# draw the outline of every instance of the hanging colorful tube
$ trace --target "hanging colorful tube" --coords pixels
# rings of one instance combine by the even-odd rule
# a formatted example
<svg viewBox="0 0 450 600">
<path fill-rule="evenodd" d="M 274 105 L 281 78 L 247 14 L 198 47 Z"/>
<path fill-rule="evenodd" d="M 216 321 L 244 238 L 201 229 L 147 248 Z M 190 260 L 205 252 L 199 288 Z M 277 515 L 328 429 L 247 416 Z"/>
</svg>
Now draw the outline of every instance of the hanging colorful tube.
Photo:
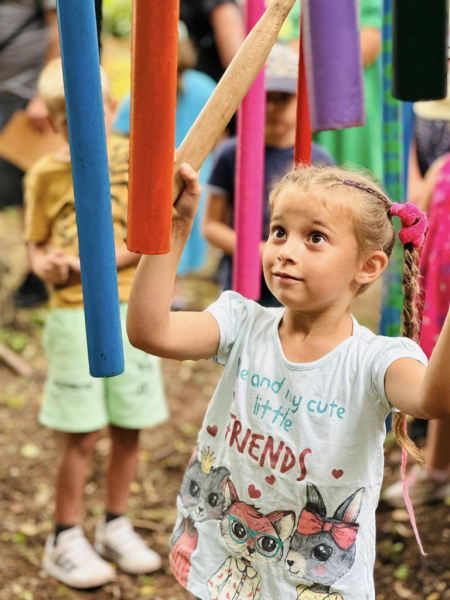
<svg viewBox="0 0 450 600">
<path fill-rule="evenodd" d="M 133 0 L 131 120 L 130 141 L 129 206 L 128 217 L 127 246 L 130 251 L 143 254 L 164 254 L 170 252 L 172 223 L 172 202 L 175 135 L 179 0 Z"/>
<path fill-rule="evenodd" d="M 312 134 L 310 126 L 306 74 L 304 50 L 304 41 L 302 19 L 300 21 L 300 44 L 299 67 L 297 102 L 297 124 L 294 154 L 294 165 L 311 165 L 311 154 Z"/>
<path fill-rule="evenodd" d="M 262 237 L 264 190 L 265 134 L 265 110 L 266 104 L 265 75 L 263 67 L 243 101 L 238 113 L 238 138 L 236 158 L 234 225 L 237 239 L 233 262 L 233 289 L 248 298 L 256 300 L 260 299 L 261 277 L 261 261 L 259 249 Z M 245 8 L 245 18 L 247 34 L 252 30 L 265 11 L 264 0 L 247 0 Z"/>
<path fill-rule="evenodd" d="M 100 72 L 94 0 L 58 0 L 57 7 L 68 122 L 79 246 L 90 372 L 93 377 L 108 377 L 121 374 L 124 368 L 113 224 L 111 210 L 111 197 Z"/>
<path fill-rule="evenodd" d="M 361 52 L 358 10 L 358 0 L 305 0 L 303 14 L 304 45 L 308 85 L 308 92 L 311 127 L 312 131 L 334 130 L 365 125 L 365 113 L 362 56 Z"/>
<path fill-rule="evenodd" d="M 447 75 L 448 51 L 447 40 L 448 18 L 448 0 L 393 0 L 393 21 L 392 94 L 395 98 L 406 101 L 437 100 L 445 98 L 447 94 Z"/>
</svg>

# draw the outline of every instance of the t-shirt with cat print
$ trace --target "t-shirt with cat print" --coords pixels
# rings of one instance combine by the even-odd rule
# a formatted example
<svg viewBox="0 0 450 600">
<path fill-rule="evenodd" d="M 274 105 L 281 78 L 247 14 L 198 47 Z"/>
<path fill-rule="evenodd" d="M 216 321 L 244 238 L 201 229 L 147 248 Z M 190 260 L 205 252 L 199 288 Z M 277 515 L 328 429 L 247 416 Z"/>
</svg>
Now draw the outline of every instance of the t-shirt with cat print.
<svg viewBox="0 0 450 600">
<path fill-rule="evenodd" d="M 384 382 L 386 370 L 397 359 L 408 357 L 426 365 L 427 359 L 417 344 L 407 339 L 376 336 L 353 319 L 353 334 L 322 358 L 310 363 L 300 364 L 289 361 L 284 355 L 278 331 L 285 309 L 263 307 L 233 292 L 225 292 L 208 310 L 216 319 L 220 329 L 220 344 L 216 360 L 224 366 L 223 374 L 211 401 L 177 499 L 178 515 L 171 546 L 170 558 L 175 577 L 200 600 L 301 600 L 305 599 L 374 600 L 375 516 L 384 470 L 383 448 L 386 418 L 392 409 L 385 394 Z"/>
</svg>

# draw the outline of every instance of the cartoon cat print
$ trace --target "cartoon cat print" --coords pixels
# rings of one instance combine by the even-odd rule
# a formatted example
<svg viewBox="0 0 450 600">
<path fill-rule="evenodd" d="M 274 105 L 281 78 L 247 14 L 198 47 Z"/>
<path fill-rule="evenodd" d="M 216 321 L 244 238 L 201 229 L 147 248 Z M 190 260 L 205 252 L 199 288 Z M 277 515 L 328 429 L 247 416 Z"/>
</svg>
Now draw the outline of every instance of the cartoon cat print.
<svg viewBox="0 0 450 600">
<path fill-rule="evenodd" d="M 225 509 L 225 499 L 222 485 L 224 481 L 228 479 L 230 472 L 224 467 L 213 468 L 214 456 L 209 447 L 201 452 L 201 461 L 198 456 L 200 450 L 197 445 L 192 456 L 183 480 L 178 502 L 184 515 L 179 527 L 175 530 L 171 541 L 170 562 L 173 573 L 181 585 L 186 587 L 191 565 L 190 558 L 197 546 L 198 532 L 194 523 L 221 519 Z"/>
<path fill-rule="evenodd" d="M 356 522 L 361 508 L 365 489 L 361 488 L 343 502 L 337 509 L 332 518 L 327 517 L 326 507 L 318 488 L 311 483 L 307 483 L 307 502 L 299 517 L 297 528 L 290 541 L 290 548 L 286 558 L 286 566 L 289 573 L 309 583 L 309 585 L 298 585 L 297 590 L 297 600 L 344 600 L 341 594 L 331 591 L 331 586 L 345 575 L 353 566 L 356 554 L 356 542 L 359 526 Z"/>
<path fill-rule="evenodd" d="M 261 578 L 257 570 L 258 565 L 270 563 L 278 563 L 283 557 L 283 545 L 292 533 L 295 525 L 295 513 L 291 511 L 278 511 L 265 515 L 253 506 L 240 501 L 233 483 L 229 479 L 224 482 L 225 503 L 227 507 L 221 522 L 221 533 L 231 554 L 208 582 L 209 595 L 211 600 L 259 600 L 261 593 Z"/>
</svg>

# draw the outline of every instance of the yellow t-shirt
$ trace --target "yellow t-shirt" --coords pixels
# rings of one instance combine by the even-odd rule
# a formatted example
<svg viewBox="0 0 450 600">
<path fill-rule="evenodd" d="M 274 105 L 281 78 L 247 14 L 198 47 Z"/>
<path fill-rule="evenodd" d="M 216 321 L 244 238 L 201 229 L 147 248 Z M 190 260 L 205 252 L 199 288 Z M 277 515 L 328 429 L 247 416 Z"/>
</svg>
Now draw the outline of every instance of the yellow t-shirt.
<svg viewBox="0 0 450 600">
<path fill-rule="evenodd" d="M 53 155 L 47 155 L 37 162 L 26 175 L 24 184 L 26 215 L 25 237 L 27 242 L 34 242 L 38 244 L 47 244 L 56 249 L 61 249 L 69 255 L 78 257 L 79 253 L 71 163 L 60 160 Z M 126 236 L 127 218 L 129 145 L 127 140 L 112 137 L 108 141 L 108 148 L 114 233 L 116 248 L 122 245 Z M 65 308 L 83 308 L 83 300 L 81 283 L 69 283 L 65 288 L 52 289 L 51 306 Z M 131 266 L 118 271 L 119 301 L 128 302 L 132 280 L 137 266 Z"/>
</svg>

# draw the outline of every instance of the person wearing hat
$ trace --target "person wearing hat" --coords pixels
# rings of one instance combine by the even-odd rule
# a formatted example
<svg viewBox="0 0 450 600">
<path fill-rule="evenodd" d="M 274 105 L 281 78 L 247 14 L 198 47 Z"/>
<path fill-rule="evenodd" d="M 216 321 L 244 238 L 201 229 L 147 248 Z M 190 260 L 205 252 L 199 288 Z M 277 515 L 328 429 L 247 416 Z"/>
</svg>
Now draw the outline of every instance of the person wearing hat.
<svg viewBox="0 0 450 600">
<path fill-rule="evenodd" d="M 266 66 L 266 79 L 267 101 L 266 110 L 264 196 L 260 199 L 264 203 L 263 218 L 263 236 L 261 244 L 261 251 L 268 236 L 270 227 L 269 194 L 275 183 L 291 170 L 293 165 L 296 122 L 298 53 L 286 45 L 277 42 L 269 56 Z M 220 280 L 224 290 L 231 289 L 232 267 L 232 257 L 236 243 L 236 232 L 232 229 L 235 186 L 235 166 L 237 138 L 233 137 L 224 142 L 216 149 L 213 168 L 207 187 L 208 194 L 203 225 L 204 236 L 212 245 L 222 250 L 224 254 L 219 267 Z M 334 160 L 328 152 L 317 144 L 312 143 L 312 164 L 334 165 Z M 278 306 L 277 302 L 270 292 L 262 277 L 260 303 L 266 306 Z"/>
<path fill-rule="evenodd" d="M 415 115 L 414 130 L 414 136 L 410 151 L 408 175 L 408 200 L 422 207 L 425 200 L 425 177 L 430 166 L 438 159 L 450 151 L 450 93 L 444 100 L 436 101 L 416 102 L 413 107 Z"/>
</svg>

